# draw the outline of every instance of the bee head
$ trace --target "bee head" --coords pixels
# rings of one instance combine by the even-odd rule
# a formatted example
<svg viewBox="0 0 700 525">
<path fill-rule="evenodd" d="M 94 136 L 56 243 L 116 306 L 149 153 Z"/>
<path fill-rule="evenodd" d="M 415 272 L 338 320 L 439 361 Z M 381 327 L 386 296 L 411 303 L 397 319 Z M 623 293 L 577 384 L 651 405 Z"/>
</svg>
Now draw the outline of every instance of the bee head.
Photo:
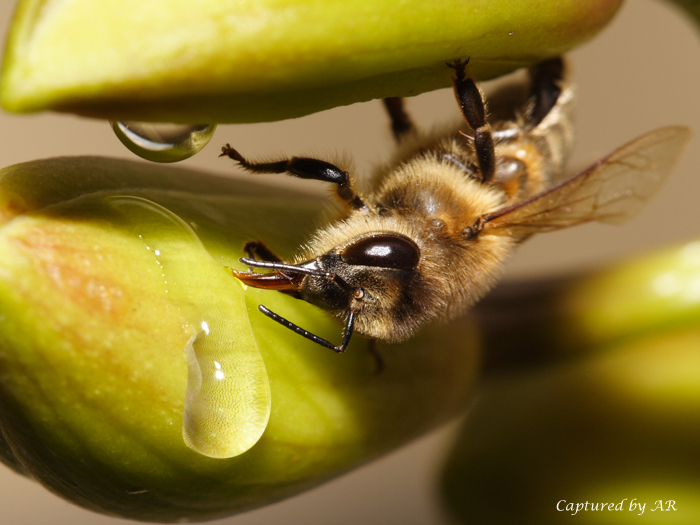
<svg viewBox="0 0 700 525">
<path fill-rule="evenodd" d="M 411 335 L 424 318 L 425 288 L 421 274 L 421 251 L 417 243 L 407 236 L 391 232 L 372 232 L 351 239 L 325 253 L 303 262 L 293 265 L 254 262 L 253 266 L 266 267 L 277 270 L 270 274 L 234 272 L 237 277 L 247 284 L 255 287 L 273 289 L 290 293 L 328 312 L 343 321 L 353 314 L 356 331 L 370 337 L 391 341 L 403 340 Z"/>
<path fill-rule="evenodd" d="M 382 232 L 360 236 L 315 258 L 313 262 L 325 275 L 307 275 L 301 284 L 300 297 L 340 318 L 345 318 L 350 312 L 354 312 L 356 330 L 366 335 L 387 340 L 399 340 L 409 336 L 416 319 L 417 304 L 413 295 L 420 280 L 421 249 L 411 238 L 399 234 Z"/>
</svg>

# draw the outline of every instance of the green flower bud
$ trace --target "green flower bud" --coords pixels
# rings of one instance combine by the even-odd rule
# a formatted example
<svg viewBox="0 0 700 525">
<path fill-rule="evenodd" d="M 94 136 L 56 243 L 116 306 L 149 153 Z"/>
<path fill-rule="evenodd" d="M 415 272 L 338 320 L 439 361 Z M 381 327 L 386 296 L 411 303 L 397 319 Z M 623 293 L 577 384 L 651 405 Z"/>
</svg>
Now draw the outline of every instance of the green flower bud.
<svg viewBox="0 0 700 525">
<path fill-rule="evenodd" d="M 544 367 L 514 370 L 491 377 L 469 414 L 457 444 L 448 459 L 443 480 L 444 496 L 451 511 L 464 523 L 521 523 L 525 524 L 590 523 L 638 523 L 644 503 L 644 519 L 660 523 L 675 521 L 692 524 L 700 519 L 697 494 L 700 489 L 697 466 L 700 459 L 697 443 L 700 438 L 700 352 L 700 331 L 700 242 L 694 242 L 559 285 L 558 300 L 536 302 L 540 309 L 530 334 L 557 326 L 542 322 L 548 315 L 568 304 L 571 309 L 559 320 L 577 327 L 587 353 L 570 354 L 571 337 L 547 336 L 553 350 L 563 359 Z"/>
<path fill-rule="evenodd" d="M 497 372 L 523 364 L 564 358 L 585 353 L 616 340 L 627 339 L 695 322 L 700 316 L 700 294 L 698 281 L 700 273 L 700 242 L 690 242 L 682 246 L 664 250 L 598 270 L 575 276 L 515 284 L 497 289 L 477 306 L 475 313 L 479 318 L 484 344 L 488 350 L 485 354 L 487 368 Z"/>
<path fill-rule="evenodd" d="M 100 158 L 71 158 L 32 162 L 0 171 L 0 458 L 68 499 L 93 510 L 143 520 L 163 521 L 208 519 L 256 507 L 306 489 L 393 448 L 449 419 L 467 405 L 475 380 L 478 354 L 473 326 L 463 320 L 424 332 L 407 344 L 377 347 L 386 364 L 380 375 L 367 341 L 357 336 L 346 354 L 338 355 L 304 339 L 258 313 L 257 306 L 261 302 L 325 338 L 339 341 L 341 328 L 320 310 L 283 294 L 242 288 L 225 267 L 238 267 L 244 241 L 262 238 L 282 254 L 289 254 L 306 238 L 316 222 L 319 202 L 302 196 L 275 200 L 263 187 L 171 168 Z"/>
<path fill-rule="evenodd" d="M 205 123 L 269 121 L 296 117 L 336 106 L 388 96 L 410 96 L 450 85 L 450 73 L 444 62 L 471 56 L 471 72 L 478 79 L 487 79 L 562 53 L 591 38 L 612 18 L 622 0 L 472 0 L 383 2 L 360 0 L 291 1 L 265 0 L 230 2 L 199 0 L 195 8 L 190 0 L 57 0 L 24 0 L 19 3 L 9 39 L 1 77 L 0 98 L 5 109 L 20 112 L 53 110 L 115 120 Z"/>
</svg>

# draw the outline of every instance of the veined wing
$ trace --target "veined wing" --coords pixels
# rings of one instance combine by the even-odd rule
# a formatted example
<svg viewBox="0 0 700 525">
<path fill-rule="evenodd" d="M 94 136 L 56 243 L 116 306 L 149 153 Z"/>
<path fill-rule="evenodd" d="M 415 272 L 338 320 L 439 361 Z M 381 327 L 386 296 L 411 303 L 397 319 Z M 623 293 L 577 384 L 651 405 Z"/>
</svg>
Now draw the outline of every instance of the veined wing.
<svg viewBox="0 0 700 525">
<path fill-rule="evenodd" d="M 505 229 L 516 238 L 522 238 L 532 234 L 555 230 L 593 221 L 609 223 L 621 223 L 638 213 L 649 199 L 660 187 L 677 162 L 691 135 L 689 128 L 682 126 L 671 126 L 654 130 L 626 144 L 582 171 L 527 199 L 482 217 L 483 230 Z"/>
</svg>

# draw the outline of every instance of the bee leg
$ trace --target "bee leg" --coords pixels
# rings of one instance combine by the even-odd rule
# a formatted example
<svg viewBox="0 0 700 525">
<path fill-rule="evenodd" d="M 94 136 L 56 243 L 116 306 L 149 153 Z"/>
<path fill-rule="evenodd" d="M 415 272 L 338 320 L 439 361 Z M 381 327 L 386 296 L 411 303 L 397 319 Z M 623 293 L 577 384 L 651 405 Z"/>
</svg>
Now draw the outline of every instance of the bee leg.
<svg viewBox="0 0 700 525">
<path fill-rule="evenodd" d="M 250 241 L 245 244 L 244 249 L 249 258 L 256 260 L 260 260 L 268 262 L 283 262 L 283 260 L 275 253 L 261 240 Z"/>
<path fill-rule="evenodd" d="M 537 126 L 547 115 L 555 105 L 561 92 L 560 82 L 564 77 L 565 64 L 561 56 L 540 63 L 530 68 L 529 72 L 531 79 L 531 98 L 532 102 L 525 116 L 528 127 L 533 128 Z"/>
<path fill-rule="evenodd" d="M 391 120 L 391 127 L 393 135 L 397 143 L 400 143 L 408 135 L 416 131 L 410 116 L 406 112 L 404 106 L 404 99 L 401 97 L 389 97 L 383 99 L 384 106 L 388 113 Z"/>
<path fill-rule="evenodd" d="M 337 185 L 337 192 L 340 198 L 346 202 L 352 209 L 368 209 L 361 197 L 355 193 L 352 187 L 349 173 L 330 163 L 318 159 L 303 157 L 297 157 L 271 162 L 250 162 L 227 143 L 222 149 L 221 156 L 227 156 L 236 161 L 244 168 L 254 173 L 288 174 L 303 179 L 310 179 L 333 183 Z"/>
<path fill-rule="evenodd" d="M 335 351 L 337 353 L 344 353 L 349 344 L 354 328 L 354 312 L 350 313 L 343 335 L 343 340 L 341 346 L 335 346 L 329 341 L 303 329 L 297 325 L 291 322 L 266 308 L 265 306 L 259 305 L 258 309 L 264 314 L 281 325 L 310 340 L 320 345 Z"/>
<path fill-rule="evenodd" d="M 483 98 L 479 89 L 473 80 L 468 74 L 466 66 L 469 60 L 456 62 L 446 64 L 455 71 L 455 76 L 452 80 L 455 94 L 465 120 L 474 131 L 474 144 L 482 182 L 487 183 L 493 178 L 495 171 L 495 150 L 491 126 L 486 119 L 486 110 Z"/>
</svg>

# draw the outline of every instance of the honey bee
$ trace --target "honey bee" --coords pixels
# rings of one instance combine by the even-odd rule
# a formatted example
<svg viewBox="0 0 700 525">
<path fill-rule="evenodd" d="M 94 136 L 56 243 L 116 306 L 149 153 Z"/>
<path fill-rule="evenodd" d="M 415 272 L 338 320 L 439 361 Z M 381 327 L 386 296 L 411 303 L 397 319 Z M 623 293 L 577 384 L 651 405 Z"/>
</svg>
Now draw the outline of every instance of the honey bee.
<svg viewBox="0 0 700 525">
<path fill-rule="evenodd" d="M 246 244 L 248 256 L 239 260 L 250 267 L 273 270 L 269 273 L 232 271 L 233 275 L 248 286 L 285 292 L 325 310 L 345 325 L 339 346 L 305 330 L 261 305 L 258 310 L 294 332 L 336 352 L 345 351 L 354 332 L 379 340 L 398 342 L 411 337 L 422 325 L 436 318 L 452 319 L 483 297 L 498 279 L 504 261 L 519 243 L 534 234 L 594 221 L 618 223 L 638 212 L 674 166 L 690 136 L 688 128 L 677 126 L 661 128 L 637 138 L 570 177 L 563 178 L 565 163 L 573 143 L 572 113 L 576 89 L 565 80 L 563 59 L 555 58 L 529 68 L 529 82 L 519 100 L 512 93 L 487 113 L 482 93 L 468 73 L 468 59 L 447 64 L 453 71 L 453 89 L 468 128 L 423 136 L 416 131 L 399 98 L 384 99 L 399 147 L 396 159 L 378 179 L 374 191 L 364 197 L 355 192 L 349 173 L 330 163 L 313 158 L 295 157 L 272 162 L 250 162 L 227 143 L 221 152 L 252 173 L 284 173 L 301 178 L 335 183 L 338 196 L 347 204 L 344 218 L 317 231 L 293 262 L 284 262 L 261 241 Z"/>
</svg>

